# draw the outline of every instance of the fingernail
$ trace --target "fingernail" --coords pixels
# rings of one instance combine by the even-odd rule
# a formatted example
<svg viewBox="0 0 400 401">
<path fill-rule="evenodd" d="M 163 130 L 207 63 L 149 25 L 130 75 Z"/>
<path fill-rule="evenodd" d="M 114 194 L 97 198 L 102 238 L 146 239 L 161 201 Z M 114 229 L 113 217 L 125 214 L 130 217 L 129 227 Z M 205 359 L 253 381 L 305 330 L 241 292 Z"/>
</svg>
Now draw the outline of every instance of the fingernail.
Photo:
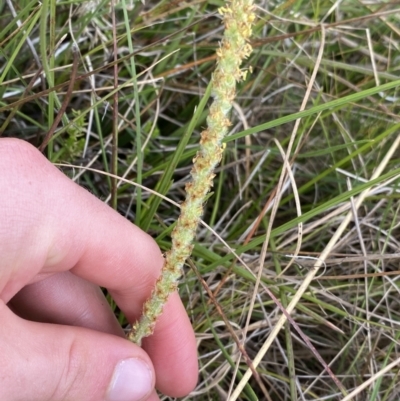
<svg viewBox="0 0 400 401">
<path fill-rule="evenodd" d="M 107 401 L 139 401 L 149 394 L 152 388 L 152 372 L 146 363 L 139 359 L 131 358 L 119 362 L 115 369 L 108 392 Z"/>
</svg>

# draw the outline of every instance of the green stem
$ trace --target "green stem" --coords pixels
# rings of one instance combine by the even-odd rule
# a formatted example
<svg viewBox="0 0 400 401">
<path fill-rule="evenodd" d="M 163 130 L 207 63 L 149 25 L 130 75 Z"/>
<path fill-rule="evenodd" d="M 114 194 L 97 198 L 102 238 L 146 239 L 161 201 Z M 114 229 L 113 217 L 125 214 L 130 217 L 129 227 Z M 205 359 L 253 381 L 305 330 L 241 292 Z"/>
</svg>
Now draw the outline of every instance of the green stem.
<svg viewBox="0 0 400 401">
<path fill-rule="evenodd" d="M 197 227 L 203 212 L 203 202 L 213 183 L 214 170 L 221 160 L 223 149 L 222 141 L 231 123 L 227 116 L 231 109 L 236 91 L 236 83 L 246 78 L 246 72 L 240 69 L 241 62 L 250 55 L 252 49 L 247 41 L 251 34 L 252 24 L 255 18 L 252 0 L 233 0 L 227 2 L 226 6 L 218 9 L 224 20 L 225 30 L 221 45 L 217 52 L 217 65 L 212 78 L 212 95 L 214 99 L 207 120 L 207 129 L 202 132 L 199 151 L 194 159 L 194 165 L 191 172 L 192 180 L 186 186 L 186 199 L 181 208 L 181 214 L 172 233 L 172 249 L 167 253 L 163 269 L 150 298 L 144 305 L 142 317 L 129 334 L 129 339 L 140 345 L 143 338 L 153 333 L 157 318 L 161 315 L 164 306 L 168 299 L 169 295 L 175 291 L 186 259 L 190 256 Z"/>
<path fill-rule="evenodd" d="M 133 88 L 135 107 L 136 140 L 137 165 L 136 172 L 137 170 L 136 181 L 138 184 L 142 184 L 143 157 L 142 153 L 141 128 L 141 117 L 140 113 L 139 90 L 137 82 L 137 77 L 133 45 L 132 40 L 132 35 L 129 23 L 130 22 L 127 10 L 127 6 L 124 0 L 122 0 L 123 7 L 124 19 L 129 51 L 132 56 L 130 59 L 130 70 L 133 81 Z M 141 216 L 142 194 L 142 190 L 138 186 L 136 189 L 136 219 L 137 225 L 140 221 Z"/>
</svg>

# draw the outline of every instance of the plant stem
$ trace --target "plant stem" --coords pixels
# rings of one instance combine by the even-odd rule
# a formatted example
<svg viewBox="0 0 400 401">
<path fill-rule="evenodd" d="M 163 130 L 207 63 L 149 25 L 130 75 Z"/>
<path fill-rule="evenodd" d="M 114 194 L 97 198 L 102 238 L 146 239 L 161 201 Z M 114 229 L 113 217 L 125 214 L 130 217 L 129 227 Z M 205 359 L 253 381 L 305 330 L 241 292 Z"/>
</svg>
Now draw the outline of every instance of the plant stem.
<svg viewBox="0 0 400 401">
<path fill-rule="evenodd" d="M 252 48 L 247 42 L 251 34 L 252 24 L 255 18 L 252 0 L 233 0 L 227 2 L 225 7 L 220 7 L 219 12 L 223 18 L 225 29 L 223 38 L 220 47 L 217 51 L 217 65 L 212 78 L 212 95 L 214 99 L 207 120 L 207 129 L 201 133 L 200 149 L 193 161 L 194 165 L 191 172 L 192 180 L 186 186 L 186 199 L 181 208 L 181 213 L 176 226 L 172 233 L 172 249 L 167 253 L 163 269 L 150 298 L 144 305 L 142 317 L 139 322 L 134 325 L 127 338 L 140 345 L 143 338 L 153 333 L 157 318 L 161 315 L 163 307 L 167 301 L 170 294 L 176 290 L 178 281 L 181 275 L 183 265 L 191 253 L 196 230 L 203 212 L 203 202 L 213 183 L 214 170 L 221 160 L 223 150 L 222 141 L 231 123 L 227 116 L 231 109 L 236 92 L 236 83 L 244 79 L 247 71 L 240 70 L 241 62 L 250 55 Z"/>
</svg>

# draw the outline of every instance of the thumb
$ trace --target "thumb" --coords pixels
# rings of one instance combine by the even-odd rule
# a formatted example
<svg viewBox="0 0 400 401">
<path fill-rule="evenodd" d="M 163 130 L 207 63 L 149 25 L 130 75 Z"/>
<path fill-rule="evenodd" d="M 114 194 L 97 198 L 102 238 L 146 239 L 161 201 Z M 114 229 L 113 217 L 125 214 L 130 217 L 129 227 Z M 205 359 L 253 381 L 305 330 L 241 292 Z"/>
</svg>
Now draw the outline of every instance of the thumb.
<svg viewBox="0 0 400 401">
<path fill-rule="evenodd" d="M 119 337 L 82 328 L 24 321 L 15 314 L 0 300 L 0 348 L 2 353 L 0 368 L 0 400 L 15 401 L 19 400 L 42 401 L 48 400 L 55 401 L 77 400 L 94 401 L 134 401 L 145 400 L 152 392 L 154 385 L 154 372 L 150 359 L 141 348 Z"/>
</svg>

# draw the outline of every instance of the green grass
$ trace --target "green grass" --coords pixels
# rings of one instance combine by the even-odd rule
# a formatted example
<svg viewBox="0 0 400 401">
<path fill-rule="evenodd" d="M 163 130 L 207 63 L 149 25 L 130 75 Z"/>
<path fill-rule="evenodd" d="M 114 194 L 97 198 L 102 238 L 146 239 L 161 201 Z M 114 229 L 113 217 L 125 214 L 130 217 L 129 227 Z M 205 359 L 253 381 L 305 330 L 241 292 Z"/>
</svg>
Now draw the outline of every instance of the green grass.
<svg viewBox="0 0 400 401">
<path fill-rule="evenodd" d="M 393 3 L 377 3 L 348 0 L 341 2 L 296 0 L 279 4 L 259 2 L 253 43 L 254 53 L 244 66 L 253 70 L 239 88 L 230 135 L 226 139 L 226 150 L 203 218 L 217 233 L 200 226 L 192 261 L 222 307 L 225 319 L 245 343 L 246 352 L 253 360 L 283 315 L 267 290 L 286 308 L 295 301 L 292 318 L 340 382 L 342 389 L 333 381 L 299 332 L 288 322 L 273 337 L 257 368 L 271 400 L 339 400 L 394 361 L 398 356 L 400 328 L 398 271 L 399 267 L 400 152 L 397 147 L 379 175 L 374 173 L 399 138 L 400 83 L 399 12 Z M 0 2 L 0 131 L 3 136 L 23 138 L 39 147 L 65 100 L 72 69 L 72 47 L 75 42 L 79 50 L 79 66 L 72 93 L 46 154 L 52 162 L 86 166 L 97 170 L 64 168 L 64 172 L 111 205 L 113 181 L 106 173 L 116 174 L 132 183 L 120 182 L 113 203 L 120 213 L 152 235 L 164 251 L 169 248 L 170 231 L 179 214 L 179 208 L 133 183 L 139 183 L 178 203 L 184 199 L 184 190 L 205 118 L 210 95 L 208 85 L 215 61 L 213 57 L 223 30 L 216 10 L 223 1 L 145 1 L 122 0 L 116 3 L 114 28 L 108 1 L 43 0 L 40 7 L 36 1 L 11 1 L 16 10 L 14 18 L 7 2 Z M 247 370 L 243 357 L 235 374 L 239 353 L 230 331 L 194 272 L 188 265 L 179 290 L 199 340 L 200 379 L 196 395 L 187 399 L 206 400 L 227 399 L 230 386 L 235 389 Z M 352 399 L 361 401 L 398 400 L 397 367 L 377 378 Z M 364 190 L 370 190 L 334 245 L 329 241 Z M 238 399 L 267 399 L 252 377 Z M 276 140 L 287 153 L 296 186 L 291 183 Z M 277 188 L 282 171 L 285 175 L 275 211 L 268 200 Z M 115 89 L 114 75 L 113 30 L 116 36 L 118 81 Z M 316 74 L 303 111 L 302 106 L 314 69 Z M 295 295 L 304 280 L 311 281 L 299 298 Z M 325 263 L 316 271 L 318 256 L 327 251 Z M 118 93 L 118 109 L 113 112 L 113 98 Z M 269 241 L 264 260 L 262 247 L 266 237 Z M 296 212 L 296 193 L 302 212 Z M 302 223 L 301 244 L 297 232 Z M 248 235 L 255 221 L 258 227 Z M 111 160 L 113 142 L 115 159 Z"/>
</svg>

